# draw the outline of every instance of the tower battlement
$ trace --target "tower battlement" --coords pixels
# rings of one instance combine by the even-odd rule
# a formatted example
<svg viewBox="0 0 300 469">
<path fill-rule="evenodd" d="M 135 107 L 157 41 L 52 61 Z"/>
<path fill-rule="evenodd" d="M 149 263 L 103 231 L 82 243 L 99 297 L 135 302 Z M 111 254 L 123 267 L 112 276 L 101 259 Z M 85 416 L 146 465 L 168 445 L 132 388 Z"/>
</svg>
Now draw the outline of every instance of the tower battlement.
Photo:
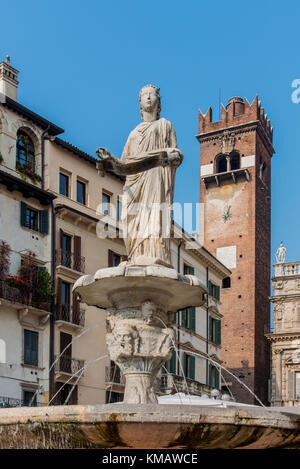
<svg viewBox="0 0 300 469">
<path fill-rule="evenodd" d="M 247 99 L 235 96 L 235 97 L 230 98 L 226 106 L 221 103 L 221 120 L 213 122 L 212 119 L 212 109 L 210 106 L 204 115 L 199 109 L 199 134 L 222 130 L 227 127 L 230 127 L 248 123 L 252 121 L 260 121 L 271 143 L 273 138 L 273 130 L 270 121 L 265 113 L 264 109 L 261 105 L 261 103 L 256 95 L 251 105 Z"/>
</svg>

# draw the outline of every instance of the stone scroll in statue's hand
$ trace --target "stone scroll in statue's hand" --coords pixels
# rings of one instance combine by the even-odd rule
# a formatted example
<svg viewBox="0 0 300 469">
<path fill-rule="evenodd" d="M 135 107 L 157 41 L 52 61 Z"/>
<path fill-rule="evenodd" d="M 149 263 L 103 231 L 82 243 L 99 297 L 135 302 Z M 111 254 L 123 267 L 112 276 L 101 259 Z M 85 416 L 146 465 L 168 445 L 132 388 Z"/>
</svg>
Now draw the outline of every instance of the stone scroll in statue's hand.
<svg viewBox="0 0 300 469">
<path fill-rule="evenodd" d="M 136 162 L 126 163 L 121 162 L 118 158 L 114 157 L 108 150 L 100 146 L 96 151 L 97 156 L 101 159 L 97 164 L 97 168 L 102 176 L 108 171 L 111 171 L 121 176 L 125 176 L 146 171 L 159 166 L 164 167 L 170 165 L 178 166 L 181 162 L 182 158 L 182 152 L 176 148 L 152 150 L 142 155 L 138 155 L 141 157 Z"/>
</svg>

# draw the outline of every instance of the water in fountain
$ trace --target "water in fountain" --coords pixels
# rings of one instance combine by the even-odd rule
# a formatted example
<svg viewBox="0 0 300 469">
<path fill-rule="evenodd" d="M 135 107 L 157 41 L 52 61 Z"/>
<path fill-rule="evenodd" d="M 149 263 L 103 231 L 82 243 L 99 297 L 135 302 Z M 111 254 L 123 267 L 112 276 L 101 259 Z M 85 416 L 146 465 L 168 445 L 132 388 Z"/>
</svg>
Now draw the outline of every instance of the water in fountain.
<svg viewBox="0 0 300 469">
<path fill-rule="evenodd" d="M 254 392 L 244 383 L 231 372 L 228 369 L 221 365 L 217 362 L 210 358 L 211 357 L 201 355 L 200 353 L 193 352 L 189 350 L 189 354 L 197 356 L 201 358 L 203 358 L 209 361 L 215 365 L 220 369 L 222 369 L 228 373 L 233 377 L 239 382 L 239 384 L 243 385 L 259 403 L 261 406 L 265 408 L 264 404 L 262 402 Z M 185 350 L 180 350 L 179 348 L 179 351 L 183 351 Z"/>
<path fill-rule="evenodd" d="M 108 357 L 108 355 L 102 355 L 104 356 L 99 356 L 94 359 L 90 360 L 81 368 L 70 377 L 63 385 L 54 395 L 49 402 L 48 405 L 52 404 L 51 403 L 54 399 L 59 393 L 65 385 L 69 383 L 77 374 L 81 372 L 83 373 L 87 368 L 91 364 L 100 360 Z M 73 390 L 75 386 L 74 385 L 71 391 L 73 391 Z M 75 384 L 76 385 L 78 381 L 78 379 Z"/>
<path fill-rule="evenodd" d="M 79 335 L 72 339 L 72 340 L 63 350 L 54 361 L 51 365 L 49 369 L 49 374 L 50 372 L 54 366 L 58 361 L 65 351 L 77 340 L 82 336 L 87 333 L 87 332 L 100 326 L 100 324 L 95 324 L 97 325 L 91 326 L 87 329 L 84 329 Z"/>
<path fill-rule="evenodd" d="M 187 393 L 190 399 L 190 395 L 187 382 L 186 379 L 183 367 L 179 353 L 179 352 L 178 348 L 177 348 L 174 340 L 172 336 L 171 338 L 172 344 L 173 346 L 178 360 L 181 370 L 184 380 L 186 388 Z M 167 329 L 167 326 L 164 321 L 160 318 L 158 316 L 158 318 Z"/>
</svg>

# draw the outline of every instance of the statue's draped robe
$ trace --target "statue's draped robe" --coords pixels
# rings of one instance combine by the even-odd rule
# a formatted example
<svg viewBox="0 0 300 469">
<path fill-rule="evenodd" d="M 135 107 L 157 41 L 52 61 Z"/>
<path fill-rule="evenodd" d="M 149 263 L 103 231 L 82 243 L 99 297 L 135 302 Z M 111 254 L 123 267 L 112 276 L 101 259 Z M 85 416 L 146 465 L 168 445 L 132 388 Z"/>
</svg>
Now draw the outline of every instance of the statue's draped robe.
<svg viewBox="0 0 300 469">
<path fill-rule="evenodd" d="M 173 198 L 176 166 L 161 166 L 136 174 L 127 176 L 124 190 L 122 216 L 123 225 L 125 229 L 125 235 L 124 239 L 128 256 L 128 260 L 134 263 L 141 256 L 162 261 L 171 265 L 170 250 L 170 239 L 172 215 L 171 210 Z M 122 162 L 127 163 L 140 161 L 147 156 L 141 155 L 152 150 L 176 148 L 177 144 L 175 132 L 170 122 L 163 118 L 150 122 L 143 122 L 134 129 L 129 136 L 122 155 Z"/>
</svg>

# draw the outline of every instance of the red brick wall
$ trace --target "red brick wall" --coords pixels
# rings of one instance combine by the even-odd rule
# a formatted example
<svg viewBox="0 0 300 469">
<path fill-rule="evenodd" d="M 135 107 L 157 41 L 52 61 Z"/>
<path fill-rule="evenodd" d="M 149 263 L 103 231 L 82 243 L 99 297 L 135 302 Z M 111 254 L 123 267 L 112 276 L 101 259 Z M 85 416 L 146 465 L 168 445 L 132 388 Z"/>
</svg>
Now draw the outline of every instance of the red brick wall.
<svg viewBox="0 0 300 469">
<path fill-rule="evenodd" d="M 270 197 L 270 158 L 273 150 L 270 144 L 272 137 L 269 121 L 265 119 L 256 98 L 250 107 L 248 102 L 231 104 L 227 112 L 223 107 L 220 122 L 212 122 L 209 113 L 204 117 L 199 114 L 199 140 L 201 144 L 201 165 L 214 162 L 215 156 L 222 152 L 220 138 L 223 129 L 235 126 L 232 130 L 236 134 L 235 149 L 243 156 L 255 155 L 255 166 L 249 167 L 250 180 L 242 179 L 235 184 L 231 182 L 221 183 L 219 188 L 216 184 L 210 184 L 207 189 L 202 180 L 200 186 L 200 202 L 204 202 L 204 223 L 203 230 L 205 247 L 215 255 L 218 247 L 236 246 L 236 254 L 237 267 L 232 270 L 231 289 L 221 289 L 221 311 L 224 316 L 222 323 L 222 358 L 224 365 L 245 383 L 263 400 L 267 401 L 267 382 L 269 375 L 269 352 L 268 343 L 264 336 L 265 328 L 269 323 L 270 255 Z M 232 383 L 231 390 L 239 402 L 256 403 L 247 390 L 224 372 L 224 378 Z M 259 169 L 261 157 L 266 163 L 266 184 L 262 183 L 259 177 Z M 227 205 L 231 205 L 231 218 L 225 223 L 222 216 Z M 234 115 L 234 108 L 240 112 L 245 111 L 242 115 Z"/>
</svg>

